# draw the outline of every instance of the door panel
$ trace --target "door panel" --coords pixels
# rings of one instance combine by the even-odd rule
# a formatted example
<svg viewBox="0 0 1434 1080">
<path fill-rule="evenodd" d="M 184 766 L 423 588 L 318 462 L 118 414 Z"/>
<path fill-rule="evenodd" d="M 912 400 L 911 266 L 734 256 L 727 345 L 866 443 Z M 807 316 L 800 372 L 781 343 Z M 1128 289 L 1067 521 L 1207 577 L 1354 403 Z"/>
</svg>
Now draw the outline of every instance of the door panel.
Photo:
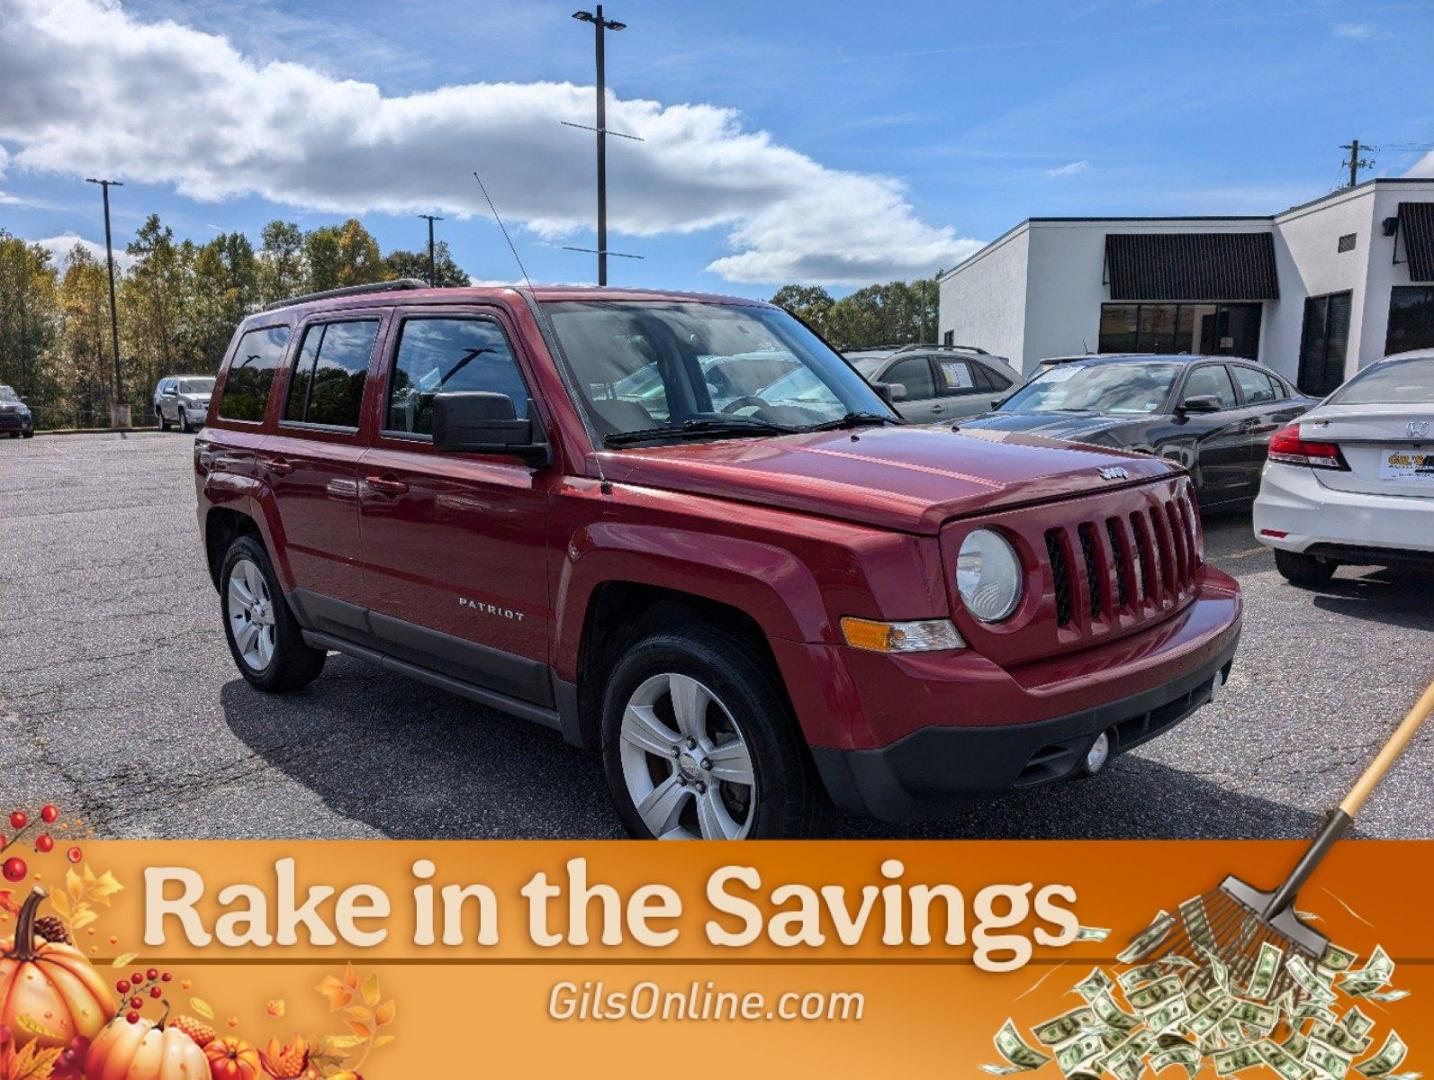
<svg viewBox="0 0 1434 1080">
<path fill-rule="evenodd" d="M 556 470 L 537 470 L 509 457 L 439 453 L 431 443 L 431 400 L 437 391 L 492 390 L 513 396 L 520 416 L 527 412 L 527 390 L 502 325 L 494 316 L 445 310 L 442 314 L 402 313 L 385 366 L 386 389 L 380 410 L 384 424 L 401 430 L 380 431 L 359 467 L 360 515 L 364 555 L 371 583 L 371 623 L 383 649 L 392 655 L 520 699 L 546 705 L 552 702 L 547 670 L 551 620 L 545 553 L 549 492 Z"/>
<path fill-rule="evenodd" d="M 1207 364 L 1194 367 L 1187 375 L 1180 400 L 1196 396 L 1213 395 L 1219 398 L 1224 408 L 1217 413 L 1187 413 L 1183 428 L 1195 444 L 1199 482 L 1199 497 L 1202 505 L 1210 506 L 1251 497 L 1255 494 L 1248 476 L 1250 413 L 1240 407 L 1231 378 L 1224 364 Z"/>
<path fill-rule="evenodd" d="M 988 412 L 993 395 L 988 380 L 978 368 L 978 363 L 965 359 L 936 357 L 938 385 L 948 417 L 968 417 Z"/>
<path fill-rule="evenodd" d="M 924 356 L 907 356 L 893 362 L 886 370 L 879 381 L 904 387 L 905 397 L 896 402 L 896 407 L 903 417 L 914 423 L 928 423 L 943 419 L 948 411 L 946 402 L 937 397 L 937 385 L 930 360 Z"/>
</svg>

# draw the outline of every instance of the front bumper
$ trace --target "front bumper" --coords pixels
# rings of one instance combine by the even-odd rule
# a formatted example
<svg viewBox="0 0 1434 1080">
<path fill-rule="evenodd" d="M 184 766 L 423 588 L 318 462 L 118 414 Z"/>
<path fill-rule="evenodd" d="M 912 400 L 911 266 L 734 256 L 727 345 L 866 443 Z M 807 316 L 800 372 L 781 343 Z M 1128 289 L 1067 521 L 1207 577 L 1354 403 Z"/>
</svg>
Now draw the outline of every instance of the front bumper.
<svg viewBox="0 0 1434 1080">
<path fill-rule="evenodd" d="M 1253 512 L 1255 538 L 1265 545 L 1287 551 L 1321 555 L 1350 562 L 1378 564 L 1382 558 L 1397 562 L 1422 553 L 1434 561 L 1434 498 L 1415 495 L 1402 496 L 1338 491 L 1322 485 L 1312 469 L 1272 462 L 1266 466 Z M 1281 537 L 1265 536 L 1265 529 L 1287 534 Z"/>
<path fill-rule="evenodd" d="M 831 797 L 843 810 L 893 821 L 916 819 L 978 798 L 1041 785 L 1073 776 L 1080 770 L 1087 751 L 1100 733 L 1110 732 L 1114 756 L 1153 738 L 1181 722 L 1213 698 L 1216 677 L 1227 678 L 1238 644 L 1238 622 L 1217 654 L 1172 681 L 1121 699 L 1037 723 L 984 727 L 926 727 L 882 748 L 861 750 L 811 749 L 819 772 Z"/>
<path fill-rule="evenodd" d="M 0 412 L 0 432 L 28 432 L 33 430 L 33 415 L 25 414 L 9 412 Z"/>
</svg>

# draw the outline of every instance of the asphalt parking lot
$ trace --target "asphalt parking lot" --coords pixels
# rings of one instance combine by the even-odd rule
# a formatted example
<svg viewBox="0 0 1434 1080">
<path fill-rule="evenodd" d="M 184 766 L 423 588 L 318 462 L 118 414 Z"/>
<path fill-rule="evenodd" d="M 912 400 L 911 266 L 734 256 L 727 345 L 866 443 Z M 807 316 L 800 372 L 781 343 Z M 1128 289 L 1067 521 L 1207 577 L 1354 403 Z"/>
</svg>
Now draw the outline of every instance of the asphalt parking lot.
<svg viewBox="0 0 1434 1080">
<path fill-rule="evenodd" d="M 256 693 L 239 677 L 227 652 L 195 525 L 189 437 L 144 433 L 39 438 L 0 444 L 0 802 L 19 805 L 54 800 L 83 816 L 98 835 L 122 837 L 283 837 L 585 838 L 620 835 L 596 757 L 566 747 L 555 733 L 335 655 L 319 680 L 301 693 L 277 699 Z M 1117 760 L 1098 779 L 1024 793 L 911 828 L 842 819 L 837 835 L 973 838 L 1299 837 L 1310 832 L 1434 673 L 1434 579 L 1344 568 L 1326 589 L 1309 593 L 1286 586 L 1251 535 L 1247 515 L 1206 520 L 1210 559 L 1242 580 L 1248 603 L 1243 643 L 1226 694 L 1173 732 Z M 1360 819 L 1361 836 L 1434 838 L 1434 731 L 1425 731 Z"/>
</svg>

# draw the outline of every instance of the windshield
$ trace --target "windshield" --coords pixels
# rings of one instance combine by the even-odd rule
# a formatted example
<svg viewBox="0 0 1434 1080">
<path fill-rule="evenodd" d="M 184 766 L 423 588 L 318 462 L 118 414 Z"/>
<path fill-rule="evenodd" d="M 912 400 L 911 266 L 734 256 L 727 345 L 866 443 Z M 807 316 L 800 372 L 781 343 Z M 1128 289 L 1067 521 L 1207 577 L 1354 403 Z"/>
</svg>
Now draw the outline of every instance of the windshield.
<svg viewBox="0 0 1434 1080">
<path fill-rule="evenodd" d="M 846 363 L 796 320 L 780 309 L 677 301 L 552 301 L 543 303 L 563 350 L 585 414 L 601 437 L 687 425 L 690 432 L 713 433 L 718 424 L 750 426 L 765 434 L 837 421 L 854 412 L 894 417 L 888 407 Z"/>
<path fill-rule="evenodd" d="M 0 401 L 9 402 L 17 402 L 20 400 L 14 389 L 7 385 L 0 384 Z"/>
<path fill-rule="evenodd" d="M 1365 369 L 1350 380 L 1329 399 L 1329 404 L 1401 404 L 1434 402 L 1434 358 L 1413 358 L 1378 364 Z"/>
<path fill-rule="evenodd" d="M 1179 372 L 1179 365 L 1167 363 L 1063 364 L 1051 367 L 1038 375 L 1004 402 L 999 412 L 1044 412 L 1067 411 L 1088 412 L 1106 415 L 1143 415 L 1155 412 L 1163 405 Z"/>
<path fill-rule="evenodd" d="M 215 381 L 212 377 L 184 379 L 180 381 L 179 389 L 180 393 L 188 395 L 199 394 L 208 394 L 212 393 Z"/>
</svg>

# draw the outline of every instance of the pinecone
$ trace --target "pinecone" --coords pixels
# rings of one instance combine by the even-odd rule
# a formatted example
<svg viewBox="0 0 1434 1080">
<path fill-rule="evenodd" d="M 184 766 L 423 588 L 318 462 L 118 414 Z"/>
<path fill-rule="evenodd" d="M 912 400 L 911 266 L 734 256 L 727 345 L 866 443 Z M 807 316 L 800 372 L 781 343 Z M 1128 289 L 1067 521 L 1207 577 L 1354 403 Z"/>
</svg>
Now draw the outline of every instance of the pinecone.
<svg viewBox="0 0 1434 1080">
<path fill-rule="evenodd" d="M 217 1034 L 213 1028 L 197 1019 L 187 1015 L 181 1015 L 169 1021 L 169 1026 L 176 1028 L 190 1037 L 196 1044 L 202 1048 L 215 1039 Z"/>
<path fill-rule="evenodd" d="M 36 919 L 34 925 L 34 932 L 49 942 L 67 944 L 72 942 L 70 934 L 62 921 L 54 916 L 44 916 Z"/>
</svg>

